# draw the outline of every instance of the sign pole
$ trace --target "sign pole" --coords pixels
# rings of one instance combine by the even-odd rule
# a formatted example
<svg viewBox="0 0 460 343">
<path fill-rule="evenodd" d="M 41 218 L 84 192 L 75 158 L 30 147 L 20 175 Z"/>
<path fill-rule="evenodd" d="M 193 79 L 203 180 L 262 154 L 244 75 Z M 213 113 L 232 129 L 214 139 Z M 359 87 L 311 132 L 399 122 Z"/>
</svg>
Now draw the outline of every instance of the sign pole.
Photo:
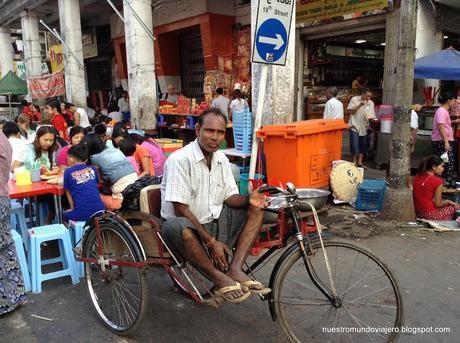
<svg viewBox="0 0 460 343">
<path fill-rule="evenodd" d="M 252 50 L 252 63 L 261 63 L 261 74 L 258 93 L 255 117 L 249 176 L 249 179 L 254 179 L 256 169 L 258 153 L 258 141 L 256 135 L 257 131 L 261 128 L 269 66 L 270 65 L 286 66 L 287 51 L 291 29 L 295 0 L 280 0 L 276 1 L 268 0 L 258 0 L 257 5 L 257 14 L 253 22 L 254 28 L 254 36 Z"/>
<path fill-rule="evenodd" d="M 252 146 L 250 164 L 249 175 L 249 179 L 254 179 L 255 172 L 257 163 L 258 151 L 258 140 L 256 136 L 256 132 L 261 128 L 262 124 L 263 109 L 265 100 L 266 87 L 268 75 L 268 70 L 269 66 L 266 64 L 261 65 L 261 75 L 258 93 L 256 113 L 255 112 L 255 117 Z M 251 185 L 249 181 L 248 186 Z"/>
</svg>

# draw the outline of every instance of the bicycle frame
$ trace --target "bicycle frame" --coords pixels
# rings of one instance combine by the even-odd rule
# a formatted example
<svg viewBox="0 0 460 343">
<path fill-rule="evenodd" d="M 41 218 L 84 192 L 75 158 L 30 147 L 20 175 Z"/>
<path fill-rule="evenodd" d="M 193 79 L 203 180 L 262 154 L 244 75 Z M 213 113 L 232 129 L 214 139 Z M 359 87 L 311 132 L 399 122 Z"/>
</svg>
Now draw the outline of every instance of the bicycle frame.
<svg viewBox="0 0 460 343">
<path fill-rule="evenodd" d="M 290 237 L 295 236 L 297 242 L 292 244 L 279 258 L 271 274 L 270 282 L 270 286 L 273 290 L 274 277 L 277 273 L 284 259 L 292 253 L 298 246 L 302 253 L 305 266 L 308 274 L 313 283 L 321 292 L 334 306 L 339 307 L 340 301 L 318 277 L 315 272 L 310 260 L 308 256 L 314 253 L 312 246 L 312 240 L 307 233 L 306 236 L 301 228 L 300 219 L 295 204 L 295 197 L 292 197 L 292 200 L 288 202 L 288 207 L 280 212 L 278 223 L 279 229 L 279 233 L 283 242 L 282 246 L 274 245 L 250 266 L 248 266 L 244 272 L 248 275 L 252 275 L 257 268 L 266 261 L 270 259 L 275 252 L 285 246 Z M 314 227 L 321 241 L 321 232 L 318 228 L 320 224 L 316 210 L 312 204 L 310 204 L 313 215 L 313 224 L 309 227 Z M 275 322 L 277 319 L 273 303 L 271 293 L 267 297 L 260 296 L 264 300 L 269 300 L 269 307 L 272 318 Z M 288 218 L 289 216 L 292 220 L 293 225 L 289 229 Z"/>
</svg>

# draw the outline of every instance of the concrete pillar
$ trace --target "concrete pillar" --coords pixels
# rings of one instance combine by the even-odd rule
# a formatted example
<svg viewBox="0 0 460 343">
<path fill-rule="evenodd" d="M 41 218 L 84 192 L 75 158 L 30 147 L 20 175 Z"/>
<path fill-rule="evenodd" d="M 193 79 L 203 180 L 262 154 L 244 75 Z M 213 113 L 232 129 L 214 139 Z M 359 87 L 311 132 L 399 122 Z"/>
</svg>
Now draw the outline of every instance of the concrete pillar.
<svg viewBox="0 0 460 343">
<path fill-rule="evenodd" d="M 436 16 L 432 5 L 427 1 L 420 1 L 419 4 L 417 14 L 416 50 L 416 59 L 430 54 L 442 50 L 443 46 L 443 32 L 436 30 Z M 424 104 L 424 99 L 422 91 L 424 87 L 436 87 L 438 90 L 440 86 L 440 80 L 424 79 L 415 79 L 414 95 L 414 103 Z M 435 102 L 437 102 L 437 98 L 436 96 Z"/>
<path fill-rule="evenodd" d="M 60 31 L 62 38 L 81 64 L 84 65 L 81 26 L 79 0 L 58 0 L 59 11 Z M 65 58 L 65 65 L 64 69 L 66 93 L 67 100 L 80 107 L 87 108 L 86 96 L 85 73 L 84 67 L 81 67 L 72 55 L 63 47 Z"/>
<path fill-rule="evenodd" d="M 12 47 L 10 31 L 8 28 L 0 27 L 0 78 L 4 77 L 8 72 L 13 70 L 13 51 Z"/>
<path fill-rule="evenodd" d="M 26 10 L 22 12 L 21 17 L 21 23 L 24 47 L 24 56 L 27 70 L 26 77 L 40 77 L 42 74 L 42 69 L 41 64 L 42 60 L 41 53 L 41 49 L 39 37 L 39 32 L 38 21 L 37 16 L 35 12 Z"/>
<path fill-rule="evenodd" d="M 296 109 L 295 104 L 295 99 L 297 95 L 296 88 L 296 79 L 295 75 L 296 65 L 296 45 L 295 14 L 296 10 L 294 4 L 293 16 L 289 38 L 289 44 L 287 53 L 286 66 L 269 66 L 265 95 L 263 112 L 262 125 L 290 123 L 294 121 Z M 256 109 L 257 107 L 259 87 L 261 72 L 261 64 L 252 63 L 252 108 Z M 258 1 L 251 1 L 251 12 L 252 18 L 256 18 Z M 255 35 L 255 19 L 253 19 L 251 37 L 253 43 Z"/>
<path fill-rule="evenodd" d="M 296 80 L 297 88 L 296 111 L 296 120 L 300 121 L 304 119 L 305 106 L 304 95 L 304 71 L 305 43 L 304 38 L 300 34 L 300 30 L 296 30 L 296 43 L 297 47 L 296 56 Z"/>
<path fill-rule="evenodd" d="M 156 88 L 154 46 L 154 42 L 141 25 L 128 5 L 124 2 L 125 35 L 127 58 L 128 81 L 129 89 L 130 107 L 132 122 L 139 128 L 146 130 L 152 130 L 156 128 L 157 96 Z M 151 0 L 133 0 L 129 3 L 137 15 L 148 28 L 153 32 L 153 26 Z"/>
</svg>

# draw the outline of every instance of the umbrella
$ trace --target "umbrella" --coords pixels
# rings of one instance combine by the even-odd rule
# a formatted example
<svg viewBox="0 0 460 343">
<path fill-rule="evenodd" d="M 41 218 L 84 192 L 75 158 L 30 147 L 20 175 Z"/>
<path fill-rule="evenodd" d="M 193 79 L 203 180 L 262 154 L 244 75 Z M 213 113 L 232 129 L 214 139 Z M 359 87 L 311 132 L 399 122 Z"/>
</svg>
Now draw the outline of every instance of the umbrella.
<svg viewBox="0 0 460 343">
<path fill-rule="evenodd" d="M 450 48 L 431 54 L 415 60 L 415 65 L 414 69 L 415 73 L 415 78 L 422 79 L 456 80 L 460 80 L 460 52 L 450 47 Z"/>
<path fill-rule="evenodd" d="M 26 81 L 23 80 L 18 77 L 11 71 L 9 71 L 0 81 L 0 94 L 24 95 L 28 93 L 27 89 L 27 85 Z"/>
</svg>

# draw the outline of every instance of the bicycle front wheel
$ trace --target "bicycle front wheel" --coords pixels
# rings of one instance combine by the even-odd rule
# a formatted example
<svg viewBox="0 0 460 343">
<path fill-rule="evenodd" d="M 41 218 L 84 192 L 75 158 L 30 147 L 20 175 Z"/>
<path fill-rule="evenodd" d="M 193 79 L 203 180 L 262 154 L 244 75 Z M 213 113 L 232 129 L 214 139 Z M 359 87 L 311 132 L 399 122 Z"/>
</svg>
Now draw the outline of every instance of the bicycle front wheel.
<svg viewBox="0 0 460 343">
<path fill-rule="evenodd" d="M 338 299 L 338 303 L 333 304 L 315 285 L 310 278 L 300 248 L 294 249 L 281 262 L 272 280 L 273 291 L 271 300 L 279 323 L 284 333 L 291 342 L 346 342 L 394 342 L 403 323 L 403 303 L 397 279 L 386 265 L 376 256 L 368 250 L 353 243 L 344 241 L 326 240 L 324 246 L 330 267 L 328 272 L 325 255 L 319 241 L 314 243 L 312 254 L 308 255 L 310 270 Z"/>
<path fill-rule="evenodd" d="M 92 304 L 98 315 L 106 327 L 120 335 L 127 335 L 132 333 L 140 323 L 145 313 L 148 301 L 148 293 L 146 275 L 146 271 L 141 268 L 120 266 L 95 263 L 85 263 L 86 280 Z M 137 245 L 132 236 L 122 228 L 111 223 L 102 222 L 100 226 L 103 253 L 102 257 L 104 261 L 141 262 L 141 254 Z M 89 234 L 84 243 L 83 252 L 85 257 L 100 259 L 98 241 L 95 228 Z"/>
</svg>

